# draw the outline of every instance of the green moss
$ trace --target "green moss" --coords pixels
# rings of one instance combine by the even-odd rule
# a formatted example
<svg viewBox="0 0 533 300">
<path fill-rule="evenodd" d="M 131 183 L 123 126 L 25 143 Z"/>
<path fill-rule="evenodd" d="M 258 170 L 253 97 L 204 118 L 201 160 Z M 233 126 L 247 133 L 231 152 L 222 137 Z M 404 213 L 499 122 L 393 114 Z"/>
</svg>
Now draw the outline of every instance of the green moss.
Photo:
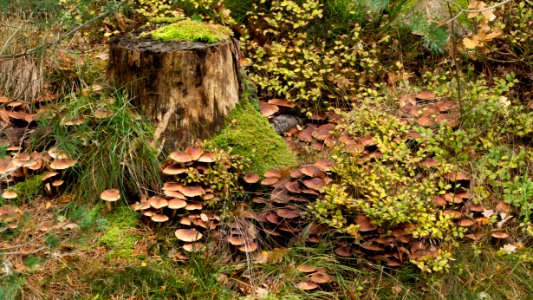
<svg viewBox="0 0 533 300">
<path fill-rule="evenodd" d="M 217 147 L 227 149 L 231 149 L 232 153 L 249 158 L 252 162 L 251 170 L 262 174 L 266 169 L 289 166 L 296 163 L 296 156 L 288 147 L 281 137 L 275 131 L 266 119 L 247 101 L 242 101 L 232 111 L 228 117 L 228 124 L 219 135 L 213 138 L 211 142 Z"/>
<path fill-rule="evenodd" d="M 43 190 L 42 175 L 36 175 L 26 179 L 25 181 L 17 183 L 14 187 L 9 189 L 19 194 L 17 200 L 21 200 L 25 203 L 28 203 L 34 200 L 37 196 L 41 194 Z"/>
<path fill-rule="evenodd" d="M 228 28 L 224 26 L 214 24 L 210 24 L 188 20 L 185 20 L 162 27 L 151 32 L 151 37 L 157 40 L 168 41 L 186 40 L 192 42 L 200 42 L 217 43 L 229 39 L 232 35 L 232 31 Z"/>
<path fill-rule="evenodd" d="M 133 255 L 133 250 L 135 243 L 141 239 L 141 236 L 133 233 L 131 231 L 137 224 L 137 215 L 132 210 L 127 207 L 120 207 L 109 217 L 109 224 L 105 231 L 104 235 L 99 238 L 99 244 L 107 246 L 109 249 L 108 257 L 113 258 L 131 258 Z"/>
</svg>

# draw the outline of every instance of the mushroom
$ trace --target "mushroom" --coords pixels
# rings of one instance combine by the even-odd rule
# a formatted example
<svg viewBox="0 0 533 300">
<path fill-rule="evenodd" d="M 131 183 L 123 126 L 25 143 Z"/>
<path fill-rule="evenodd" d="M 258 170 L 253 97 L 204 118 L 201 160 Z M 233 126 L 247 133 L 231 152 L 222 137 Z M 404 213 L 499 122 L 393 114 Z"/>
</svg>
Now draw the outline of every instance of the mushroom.
<svg viewBox="0 0 533 300">
<path fill-rule="evenodd" d="M 69 168 L 73 166 L 77 163 L 77 160 L 73 159 L 56 159 L 50 164 L 50 168 L 54 170 L 64 170 Z"/>
<path fill-rule="evenodd" d="M 175 231 L 175 235 L 178 239 L 178 240 L 186 242 L 194 242 L 199 240 L 204 236 L 194 228 L 190 229 L 179 229 Z"/>
<path fill-rule="evenodd" d="M 148 200 L 151 206 L 157 210 L 158 208 L 160 211 L 162 215 L 162 212 L 163 208 L 168 206 L 168 201 L 164 198 L 157 196 L 153 196 Z"/>
<path fill-rule="evenodd" d="M 168 208 L 172 210 L 172 217 L 175 217 L 177 210 L 183 208 L 187 206 L 187 202 L 185 200 L 176 198 L 174 198 L 168 201 Z"/>
<path fill-rule="evenodd" d="M 16 199 L 18 196 L 16 192 L 9 190 L 7 190 L 2 193 L 2 198 L 6 200 L 9 200 Z"/>
<path fill-rule="evenodd" d="M 101 199 L 105 201 L 106 201 L 106 205 L 109 211 L 113 210 L 112 209 L 111 202 L 115 202 L 119 200 L 120 198 L 120 191 L 116 189 L 110 189 L 103 191 L 100 196 Z"/>
<path fill-rule="evenodd" d="M 165 222 L 169 220 L 169 217 L 165 215 L 161 214 L 155 214 L 151 216 L 151 220 L 154 222 L 158 223 L 158 227 L 162 222 Z"/>
<path fill-rule="evenodd" d="M 315 283 L 309 280 L 304 280 L 296 285 L 298 289 L 305 291 L 313 290 L 318 288 L 318 285 Z"/>
<path fill-rule="evenodd" d="M 327 274 L 323 272 L 316 272 L 312 274 L 310 280 L 318 284 L 326 283 L 330 281 L 331 279 L 331 277 Z"/>
</svg>

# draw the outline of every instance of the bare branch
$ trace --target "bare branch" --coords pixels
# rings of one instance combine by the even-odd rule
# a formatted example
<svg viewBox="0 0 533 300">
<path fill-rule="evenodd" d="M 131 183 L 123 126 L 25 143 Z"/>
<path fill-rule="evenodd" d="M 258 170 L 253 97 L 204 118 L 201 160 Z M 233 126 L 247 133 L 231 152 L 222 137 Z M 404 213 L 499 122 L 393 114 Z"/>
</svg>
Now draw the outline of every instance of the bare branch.
<svg viewBox="0 0 533 300">
<path fill-rule="evenodd" d="M 496 4 L 489 7 L 477 10 L 466 9 L 461 7 L 460 5 L 453 1 L 447 0 L 443 0 L 446 2 L 454 6 L 460 10 L 457 14 L 447 21 L 446 22 L 446 23 L 450 23 L 454 21 L 458 18 L 464 13 L 476 13 L 474 12 L 480 13 L 486 11 L 492 10 L 493 9 L 504 5 L 512 1 L 513 0 L 506 0 Z"/>
</svg>

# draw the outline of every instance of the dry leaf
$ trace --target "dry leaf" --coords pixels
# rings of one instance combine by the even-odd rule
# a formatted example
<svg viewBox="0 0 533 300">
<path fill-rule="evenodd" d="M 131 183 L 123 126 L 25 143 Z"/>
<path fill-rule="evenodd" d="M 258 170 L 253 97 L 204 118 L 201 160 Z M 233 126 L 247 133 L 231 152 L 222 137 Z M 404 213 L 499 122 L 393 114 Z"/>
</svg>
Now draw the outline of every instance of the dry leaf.
<svg viewBox="0 0 533 300">
<path fill-rule="evenodd" d="M 478 40 L 471 39 L 467 38 L 464 38 L 463 41 L 463 43 L 466 49 L 474 49 L 480 45 Z"/>
</svg>

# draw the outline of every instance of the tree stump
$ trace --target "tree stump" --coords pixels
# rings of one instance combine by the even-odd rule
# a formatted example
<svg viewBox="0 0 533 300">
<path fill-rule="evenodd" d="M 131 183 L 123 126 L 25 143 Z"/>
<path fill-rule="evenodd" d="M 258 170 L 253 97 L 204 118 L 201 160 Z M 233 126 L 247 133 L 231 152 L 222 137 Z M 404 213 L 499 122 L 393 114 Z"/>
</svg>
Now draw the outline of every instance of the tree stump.
<svg viewBox="0 0 533 300">
<path fill-rule="evenodd" d="M 148 39 L 131 38 L 127 36 L 111 41 L 107 77 L 114 86 L 127 88 L 133 97 L 133 104 L 141 108 L 142 112 L 155 124 L 155 136 L 166 150 L 180 148 L 187 144 L 210 137 L 223 125 L 224 118 L 237 103 L 239 99 L 239 49 L 236 41 L 232 39 L 220 43 L 210 44 L 195 42 L 161 42 Z"/>
</svg>

